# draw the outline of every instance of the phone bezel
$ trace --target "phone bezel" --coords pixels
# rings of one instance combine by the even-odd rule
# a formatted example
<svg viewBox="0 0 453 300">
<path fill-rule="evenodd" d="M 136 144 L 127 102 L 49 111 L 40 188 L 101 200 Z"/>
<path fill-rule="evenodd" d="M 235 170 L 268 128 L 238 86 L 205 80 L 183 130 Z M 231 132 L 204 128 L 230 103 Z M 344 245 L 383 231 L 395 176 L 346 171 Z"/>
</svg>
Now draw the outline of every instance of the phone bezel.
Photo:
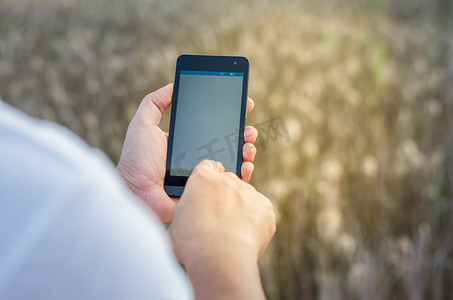
<svg viewBox="0 0 453 300">
<path fill-rule="evenodd" d="M 241 178 L 242 152 L 242 146 L 244 142 L 244 132 L 246 115 L 248 92 L 249 62 L 247 58 L 242 56 L 225 56 L 203 55 L 192 55 L 184 54 L 178 57 L 176 64 L 174 87 L 172 98 L 172 103 L 169 132 L 166 165 L 166 172 L 164 182 L 164 190 L 171 196 L 180 196 L 187 181 L 188 177 L 184 176 L 176 176 L 170 175 L 170 168 L 172 156 L 174 133 L 176 116 L 177 102 L 179 90 L 179 84 L 180 74 L 182 70 L 187 71 L 205 71 L 228 72 L 240 72 L 244 73 L 242 90 L 241 107 L 241 115 L 239 125 L 239 136 L 237 154 L 236 175 Z"/>
</svg>

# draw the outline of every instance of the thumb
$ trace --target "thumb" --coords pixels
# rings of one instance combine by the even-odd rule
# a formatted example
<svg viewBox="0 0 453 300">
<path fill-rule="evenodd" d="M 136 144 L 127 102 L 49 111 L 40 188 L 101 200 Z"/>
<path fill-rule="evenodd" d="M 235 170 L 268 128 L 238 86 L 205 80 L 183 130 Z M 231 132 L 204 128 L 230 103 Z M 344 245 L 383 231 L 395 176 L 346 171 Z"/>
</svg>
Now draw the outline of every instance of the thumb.
<svg viewBox="0 0 453 300">
<path fill-rule="evenodd" d="M 168 109 L 171 104 L 172 100 L 173 88 L 173 82 L 145 96 L 140 105 L 138 109 L 137 114 L 144 115 L 150 117 L 150 121 L 157 125 L 158 125 L 161 119 L 163 113 Z"/>
</svg>

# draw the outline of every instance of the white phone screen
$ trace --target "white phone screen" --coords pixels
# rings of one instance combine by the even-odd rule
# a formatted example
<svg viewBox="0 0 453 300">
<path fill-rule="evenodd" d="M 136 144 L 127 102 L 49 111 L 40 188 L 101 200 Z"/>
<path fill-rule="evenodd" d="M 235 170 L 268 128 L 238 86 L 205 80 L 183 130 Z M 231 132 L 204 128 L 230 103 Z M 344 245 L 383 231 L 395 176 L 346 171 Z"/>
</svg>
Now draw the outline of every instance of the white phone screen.
<svg viewBox="0 0 453 300">
<path fill-rule="evenodd" d="M 170 176 L 189 176 L 196 165 L 205 158 L 222 162 L 227 172 L 236 172 L 241 111 L 241 101 L 243 90 L 243 79 L 244 73 L 237 72 L 233 73 L 229 72 L 193 71 L 182 70 L 180 74 L 176 113 L 172 154 L 170 170 Z"/>
</svg>

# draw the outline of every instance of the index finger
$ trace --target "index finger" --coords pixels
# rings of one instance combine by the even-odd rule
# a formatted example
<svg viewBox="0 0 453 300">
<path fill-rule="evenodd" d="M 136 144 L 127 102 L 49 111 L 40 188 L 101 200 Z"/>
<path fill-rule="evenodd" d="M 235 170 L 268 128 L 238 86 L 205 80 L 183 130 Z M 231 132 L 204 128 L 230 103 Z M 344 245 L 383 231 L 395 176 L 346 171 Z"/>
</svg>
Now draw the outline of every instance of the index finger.
<svg viewBox="0 0 453 300">
<path fill-rule="evenodd" d="M 194 168 L 191 174 L 192 175 L 196 173 L 201 171 L 204 172 L 211 172 L 215 171 L 220 172 L 225 172 L 225 169 L 222 163 L 217 161 L 211 160 L 203 160 Z"/>
</svg>

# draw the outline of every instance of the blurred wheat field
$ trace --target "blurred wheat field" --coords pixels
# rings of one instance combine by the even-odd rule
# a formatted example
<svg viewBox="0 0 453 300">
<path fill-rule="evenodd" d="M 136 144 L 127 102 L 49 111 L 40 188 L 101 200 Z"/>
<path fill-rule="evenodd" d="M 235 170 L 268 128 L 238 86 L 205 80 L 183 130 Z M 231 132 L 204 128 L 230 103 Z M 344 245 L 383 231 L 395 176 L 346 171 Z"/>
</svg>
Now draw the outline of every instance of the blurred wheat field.
<svg viewBox="0 0 453 300">
<path fill-rule="evenodd" d="M 0 98 L 34 116 L 55 121 L 68 127 L 92 145 L 101 148 L 116 164 L 128 124 L 144 95 L 172 81 L 175 61 L 180 53 L 245 55 L 251 62 L 250 94 L 257 106 L 247 122 L 260 128 L 253 184 L 273 201 L 278 219 L 277 234 L 260 262 L 264 288 L 269 299 L 449 299 L 453 298 L 453 170 L 453 52 L 452 5 L 444 0 L 427 3 L 418 0 L 390 1 L 201 1 L 192 0 L 166 1 L 137 0 L 129 1 L 30 1 L 0 1 Z M 168 113 L 161 128 L 168 129 Z"/>
</svg>

